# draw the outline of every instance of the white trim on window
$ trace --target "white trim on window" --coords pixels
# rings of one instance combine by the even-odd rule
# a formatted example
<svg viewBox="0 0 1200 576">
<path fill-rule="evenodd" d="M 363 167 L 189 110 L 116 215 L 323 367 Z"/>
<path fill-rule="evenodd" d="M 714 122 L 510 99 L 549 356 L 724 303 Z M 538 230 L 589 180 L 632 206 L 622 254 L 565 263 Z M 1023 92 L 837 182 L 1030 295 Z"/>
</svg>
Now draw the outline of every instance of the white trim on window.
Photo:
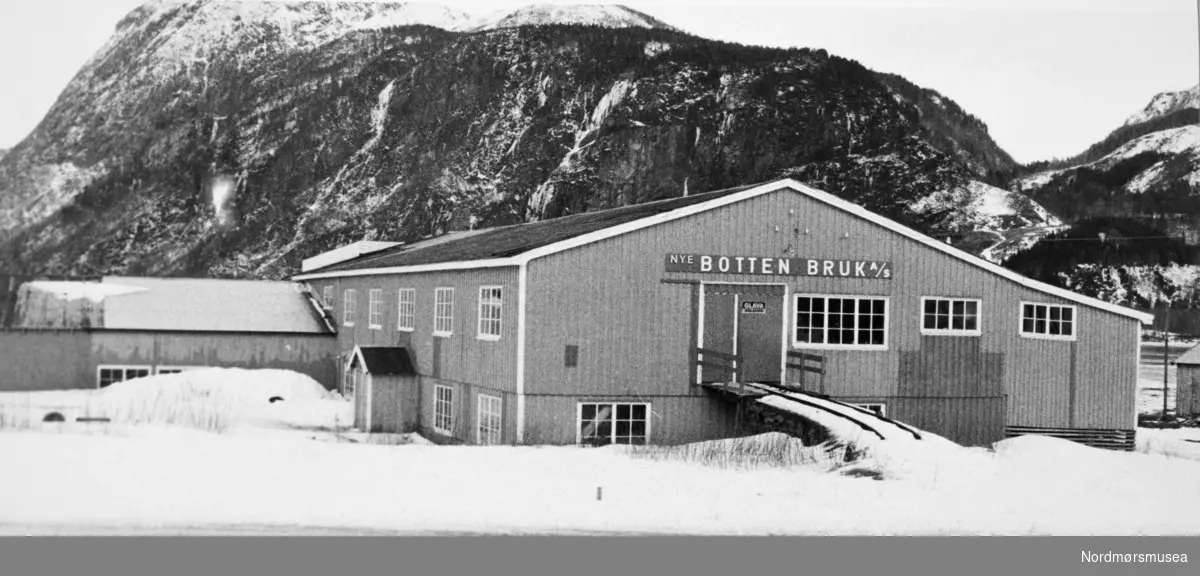
<svg viewBox="0 0 1200 576">
<path fill-rule="evenodd" d="M 974 298 L 932 296 L 924 296 L 920 298 L 919 321 L 920 333 L 924 335 L 943 336 L 982 336 L 982 300 Z M 926 328 L 926 305 L 927 301 L 944 301 L 949 302 L 946 313 L 947 325 L 952 326 L 956 315 L 954 309 L 955 304 L 963 303 L 963 314 L 956 314 L 963 319 L 964 326 L 972 316 L 967 309 L 967 303 L 975 303 L 975 311 L 973 315 L 975 323 L 975 329 L 931 328 Z M 935 318 L 944 315 L 939 311 L 934 311 Z"/>
<path fill-rule="evenodd" d="M 1018 310 L 1018 327 L 1020 335 L 1025 338 L 1067 341 L 1077 341 L 1079 320 L 1077 307 L 1073 305 L 1053 304 L 1043 302 L 1021 301 Z M 1033 331 L 1026 331 L 1026 318 L 1025 314 L 1027 306 L 1033 307 L 1033 315 L 1029 318 L 1033 325 Z M 1038 318 L 1038 308 L 1044 308 L 1045 317 Z M 1063 311 L 1069 310 L 1069 318 L 1064 318 Z M 1069 334 L 1061 334 L 1065 327 Z M 1041 330 L 1037 329 L 1039 320 L 1041 324 Z"/>
<path fill-rule="evenodd" d="M 355 324 L 354 317 L 356 313 L 356 306 L 355 289 L 345 289 L 343 299 L 343 325 L 347 327 L 353 327 Z"/>
<path fill-rule="evenodd" d="M 331 284 L 323 287 L 322 296 L 322 307 L 326 310 L 332 310 L 333 306 L 333 296 L 334 286 Z"/>
<path fill-rule="evenodd" d="M 209 368 L 208 366 L 192 365 L 160 365 L 155 367 L 154 374 L 168 374 Z"/>
<path fill-rule="evenodd" d="M 503 420 L 503 402 L 501 397 L 479 393 L 477 399 L 477 410 L 476 443 L 482 445 L 497 445 L 502 442 Z"/>
<path fill-rule="evenodd" d="M 454 420 L 454 390 L 452 387 L 443 385 L 435 385 L 433 429 L 437 433 L 449 436 L 453 436 Z"/>
<path fill-rule="evenodd" d="M 369 328 L 377 330 L 382 328 L 382 320 L 383 316 L 382 303 L 382 289 L 370 289 L 368 294 L 369 296 Z"/>
<path fill-rule="evenodd" d="M 102 364 L 97 366 L 96 371 L 96 383 L 98 389 L 105 387 L 103 375 L 105 371 L 115 372 L 119 371 L 121 376 L 120 379 L 112 378 L 116 374 L 110 374 L 108 381 L 108 385 L 118 382 L 126 381 L 136 378 L 149 376 L 153 374 L 153 367 L 150 365 L 130 365 Z M 135 372 L 134 376 L 129 376 L 129 372 Z M 146 374 L 137 374 L 135 373 L 144 371 Z"/>
<path fill-rule="evenodd" d="M 577 405 L 576 414 L 576 445 L 584 444 L 584 419 L 585 406 L 596 406 L 598 414 L 603 411 L 603 407 L 609 410 L 607 414 L 603 414 L 601 422 L 607 425 L 607 442 L 595 443 L 595 445 L 618 444 L 649 444 L 651 437 L 651 403 L 645 402 L 579 401 Z M 629 407 L 629 414 L 624 418 L 620 417 L 620 407 Z M 619 431 L 621 422 L 628 424 L 628 429 L 623 435 Z M 642 434 L 635 434 L 635 423 L 642 423 Z M 604 440 L 597 430 L 587 437 Z M 641 417 L 634 418 L 635 408 L 641 408 Z"/>
<path fill-rule="evenodd" d="M 440 337 L 448 337 L 452 335 L 453 331 L 453 319 L 454 287 L 435 287 L 434 314 L 434 324 L 433 335 Z"/>
<path fill-rule="evenodd" d="M 501 339 L 502 329 L 502 316 L 503 290 L 502 286 L 481 286 L 479 291 L 478 306 L 477 340 L 497 341 Z M 485 306 L 489 313 L 485 318 Z"/>
<path fill-rule="evenodd" d="M 890 297 L 884 296 L 861 294 L 824 294 L 802 293 L 797 292 L 791 295 L 791 331 L 790 338 L 792 348 L 834 350 L 844 350 L 883 351 L 888 349 L 888 335 L 890 323 L 889 319 L 891 310 Z M 828 343 L 829 337 L 828 319 L 830 315 L 828 305 L 831 299 L 856 301 L 854 316 L 856 325 L 859 314 L 857 300 L 882 301 L 884 305 L 882 323 L 882 328 L 869 328 L 872 332 L 882 329 L 883 342 L 879 344 L 860 344 Z M 821 342 L 802 342 L 796 337 L 799 329 L 799 302 L 800 298 L 817 299 L 822 299 L 822 337 Z M 852 331 L 857 342 L 859 329 L 855 326 Z"/>
<path fill-rule="evenodd" d="M 415 301 L 415 288 L 399 288 L 398 294 L 397 329 L 400 331 L 412 332 L 415 328 L 415 314 L 416 310 Z"/>
</svg>

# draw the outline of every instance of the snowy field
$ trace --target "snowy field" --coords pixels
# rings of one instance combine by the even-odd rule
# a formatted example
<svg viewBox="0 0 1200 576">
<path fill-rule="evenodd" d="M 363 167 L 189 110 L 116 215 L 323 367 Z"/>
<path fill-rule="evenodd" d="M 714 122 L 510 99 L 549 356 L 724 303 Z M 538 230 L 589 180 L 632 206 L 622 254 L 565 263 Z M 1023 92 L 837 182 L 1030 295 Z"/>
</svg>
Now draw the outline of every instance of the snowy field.
<svg viewBox="0 0 1200 576">
<path fill-rule="evenodd" d="M 351 405 L 303 376 L 286 372 L 213 369 L 119 383 L 102 391 L 0 394 L 0 450 L 6 474 L 0 475 L 0 534 L 1009 534 L 1200 535 L 1200 517 L 1183 511 L 1200 510 L 1200 430 L 1141 430 L 1138 453 L 1116 453 L 1042 437 L 1025 437 L 998 442 L 994 450 L 960 447 L 949 442 L 879 441 L 866 445 L 864 458 L 847 464 L 831 446 L 806 447 L 778 434 L 668 448 L 491 447 L 433 446 L 414 436 L 375 438 L 344 431 Z M 40 415 L 49 410 L 111 417 L 110 423 L 40 423 Z"/>
</svg>

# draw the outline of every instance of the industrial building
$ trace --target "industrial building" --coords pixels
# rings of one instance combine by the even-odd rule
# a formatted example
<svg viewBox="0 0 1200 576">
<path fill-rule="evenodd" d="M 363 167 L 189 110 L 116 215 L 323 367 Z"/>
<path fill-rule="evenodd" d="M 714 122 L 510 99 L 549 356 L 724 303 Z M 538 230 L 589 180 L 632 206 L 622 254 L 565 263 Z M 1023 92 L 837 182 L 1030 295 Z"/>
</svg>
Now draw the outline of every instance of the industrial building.
<svg viewBox="0 0 1200 576">
<path fill-rule="evenodd" d="M 352 245 L 311 259 L 293 280 L 307 283 L 338 331 L 339 386 L 358 401 L 358 425 L 374 431 L 418 431 L 438 442 L 528 444 L 679 443 L 739 435 L 739 405 L 754 397 L 728 393 L 730 380 L 790 387 L 861 407 L 965 444 L 985 445 L 1012 435 L 1041 432 L 1097 445 L 1131 448 L 1136 424 L 1135 400 L 1141 327 L 1151 316 L 1029 279 L 792 179 L 766 183 L 517 225 L 457 232 L 409 244 Z"/>
</svg>

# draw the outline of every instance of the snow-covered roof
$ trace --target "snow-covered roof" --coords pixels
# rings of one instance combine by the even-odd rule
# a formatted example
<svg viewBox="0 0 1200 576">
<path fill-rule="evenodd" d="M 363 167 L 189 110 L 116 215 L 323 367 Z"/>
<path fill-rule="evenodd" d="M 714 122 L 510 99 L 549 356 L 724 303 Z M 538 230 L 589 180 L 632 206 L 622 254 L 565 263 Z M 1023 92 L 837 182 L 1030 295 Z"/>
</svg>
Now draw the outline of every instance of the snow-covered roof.
<svg viewBox="0 0 1200 576">
<path fill-rule="evenodd" d="M 1200 345 L 1198 345 L 1193 347 L 1184 353 L 1173 362 L 1178 365 L 1200 365 Z"/>
</svg>

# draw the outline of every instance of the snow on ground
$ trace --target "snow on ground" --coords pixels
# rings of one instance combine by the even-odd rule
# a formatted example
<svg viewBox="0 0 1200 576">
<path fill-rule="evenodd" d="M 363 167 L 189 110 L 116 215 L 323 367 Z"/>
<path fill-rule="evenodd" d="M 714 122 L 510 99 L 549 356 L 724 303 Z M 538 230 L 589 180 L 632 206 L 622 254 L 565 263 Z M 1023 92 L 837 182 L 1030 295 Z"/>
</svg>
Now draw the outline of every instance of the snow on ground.
<svg viewBox="0 0 1200 576">
<path fill-rule="evenodd" d="M 835 459 L 814 457 L 789 466 L 722 467 L 670 457 L 660 447 L 553 447 L 392 445 L 310 440 L 312 434 L 269 434 L 296 422 L 296 414 L 274 411 L 284 405 L 311 404 L 303 424 L 331 426 L 350 404 L 302 382 L 296 375 L 207 371 L 183 374 L 190 378 L 153 377 L 112 386 L 111 400 L 222 397 L 245 405 L 234 411 L 236 424 L 223 433 L 157 425 L 125 426 L 119 433 L 19 430 L 0 431 L 0 449 L 8 474 L 0 475 L 0 533 L 170 533 L 245 529 L 258 533 L 520 533 L 591 534 L 1200 534 L 1200 517 L 1179 512 L 1200 509 L 1200 493 L 1194 486 L 1200 463 L 1189 457 L 1194 431 L 1153 430 L 1140 443 L 1146 453 L 1109 452 L 1041 436 L 1000 441 L 994 450 L 958 447 L 948 442 L 878 442 L 868 458 L 847 465 Z M 54 392 L 44 404 L 80 397 L 84 392 Z M 690 446 L 728 449 L 739 444 L 728 440 Z M 744 442 L 770 445 L 782 436 L 774 433 Z M 263 404 L 263 394 L 289 396 L 282 402 Z M 824 447 L 802 448 L 819 456 Z"/>
</svg>

